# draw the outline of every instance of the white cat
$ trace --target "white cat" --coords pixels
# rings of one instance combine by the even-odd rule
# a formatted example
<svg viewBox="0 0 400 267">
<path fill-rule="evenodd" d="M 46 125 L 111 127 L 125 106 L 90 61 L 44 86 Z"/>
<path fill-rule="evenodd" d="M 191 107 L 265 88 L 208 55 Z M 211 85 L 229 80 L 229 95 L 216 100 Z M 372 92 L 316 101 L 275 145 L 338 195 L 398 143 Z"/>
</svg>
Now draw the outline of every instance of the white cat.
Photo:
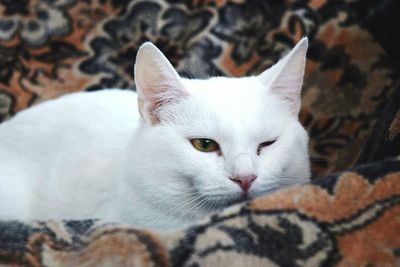
<svg viewBox="0 0 400 267">
<path fill-rule="evenodd" d="M 157 229 L 173 229 L 185 226 L 197 219 L 203 218 L 209 212 L 239 201 L 256 197 L 266 192 L 309 180 L 308 136 L 298 121 L 300 98 L 308 41 L 304 37 L 284 59 L 257 77 L 233 78 L 217 77 L 206 80 L 181 79 L 163 54 L 152 43 L 144 43 L 137 54 L 135 69 L 137 93 L 115 89 L 88 93 L 75 93 L 33 107 L 19 113 L 12 119 L 0 125 L 0 220 L 17 219 L 75 219 L 98 218 Z"/>
</svg>

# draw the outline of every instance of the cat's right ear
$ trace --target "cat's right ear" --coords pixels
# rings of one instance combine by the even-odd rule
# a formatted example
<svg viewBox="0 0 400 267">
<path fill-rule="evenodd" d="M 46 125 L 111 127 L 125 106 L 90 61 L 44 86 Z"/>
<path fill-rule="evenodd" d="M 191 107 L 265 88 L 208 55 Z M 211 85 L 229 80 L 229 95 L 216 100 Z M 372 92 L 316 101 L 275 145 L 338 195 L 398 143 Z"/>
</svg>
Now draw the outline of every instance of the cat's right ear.
<svg viewBox="0 0 400 267">
<path fill-rule="evenodd" d="M 153 124 L 159 123 L 158 111 L 163 105 L 175 102 L 182 98 L 187 96 L 187 92 L 181 82 L 181 79 L 169 61 L 159 49 L 151 43 L 147 42 L 142 45 L 139 49 L 136 57 L 136 61 L 134 69 L 135 81 L 138 97 L 139 111 L 142 117 L 149 120 Z"/>
<path fill-rule="evenodd" d="M 274 93 L 282 97 L 286 102 L 289 107 L 292 114 L 297 116 L 300 110 L 301 100 L 301 90 L 303 82 L 303 78 L 305 69 L 306 55 L 308 47 L 308 41 L 307 37 L 303 37 L 300 41 L 287 55 L 276 64 L 258 76 L 262 83 L 266 85 L 270 88 L 270 92 Z"/>
</svg>

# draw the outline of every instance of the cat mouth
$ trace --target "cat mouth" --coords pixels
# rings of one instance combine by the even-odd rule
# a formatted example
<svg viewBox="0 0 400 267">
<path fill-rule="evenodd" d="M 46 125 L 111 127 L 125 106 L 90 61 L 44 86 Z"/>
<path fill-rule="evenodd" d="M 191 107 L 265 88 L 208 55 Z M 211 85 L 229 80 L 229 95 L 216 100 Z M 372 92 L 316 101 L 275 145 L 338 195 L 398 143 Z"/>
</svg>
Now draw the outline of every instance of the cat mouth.
<svg viewBox="0 0 400 267">
<path fill-rule="evenodd" d="M 208 211 L 219 211 L 233 205 L 242 203 L 250 201 L 260 196 L 272 193 L 278 190 L 283 187 L 280 185 L 276 185 L 274 186 L 270 185 L 266 188 L 262 188 L 262 189 L 246 191 L 246 192 L 227 194 L 206 194 L 199 192 L 199 194 L 204 196 L 200 200 L 204 205 L 205 209 Z"/>
<path fill-rule="evenodd" d="M 245 191 L 241 193 L 240 198 L 242 201 L 250 200 L 252 198 L 249 196 L 249 192 L 247 191 Z"/>
<path fill-rule="evenodd" d="M 209 204 L 212 208 L 213 211 L 217 211 L 228 207 L 233 205 L 252 200 L 257 196 L 248 193 L 244 194 L 243 193 L 238 195 L 236 194 L 227 196 L 225 195 L 208 197 L 204 199 L 209 203 Z"/>
<path fill-rule="evenodd" d="M 200 197 L 196 202 L 203 203 L 197 208 L 203 210 L 212 211 L 218 211 L 233 205 L 249 201 L 261 195 L 260 193 L 253 190 L 248 191 L 239 193 L 225 194 L 215 194 L 214 192 L 210 194 L 203 192 L 196 187 L 193 177 L 187 177 L 186 181 L 189 181 L 189 188 L 196 188 L 195 192 L 196 191 Z"/>
</svg>

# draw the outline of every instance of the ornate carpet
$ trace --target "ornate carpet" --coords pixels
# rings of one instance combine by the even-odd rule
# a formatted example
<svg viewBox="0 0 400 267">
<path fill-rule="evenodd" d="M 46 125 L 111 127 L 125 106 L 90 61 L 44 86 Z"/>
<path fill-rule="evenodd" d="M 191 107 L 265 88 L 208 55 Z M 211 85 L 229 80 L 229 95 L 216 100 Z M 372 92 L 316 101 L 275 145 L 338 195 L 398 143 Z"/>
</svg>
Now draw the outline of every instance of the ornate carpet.
<svg viewBox="0 0 400 267">
<path fill-rule="evenodd" d="M 311 184 L 289 188 L 228 209 L 223 212 L 212 215 L 202 223 L 177 232 L 161 233 L 135 229 L 131 226 L 93 220 L 78 221 L 16 222 L 0 222 L 0 263 L 9 266 L 217 266 L 400 266 L 400 163 L 395 160 L 385 160 L 378 163 L 362 166 L 345 172 L 314 180 Z"/>
</svg>

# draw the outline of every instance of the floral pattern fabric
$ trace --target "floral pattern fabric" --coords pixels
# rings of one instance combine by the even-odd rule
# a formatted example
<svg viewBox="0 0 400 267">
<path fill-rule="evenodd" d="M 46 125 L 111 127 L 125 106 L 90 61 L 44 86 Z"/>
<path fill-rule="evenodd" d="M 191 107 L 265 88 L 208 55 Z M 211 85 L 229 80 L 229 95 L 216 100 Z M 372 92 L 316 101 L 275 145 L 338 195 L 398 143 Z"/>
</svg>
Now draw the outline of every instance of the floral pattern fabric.
<svg viewBox="0 0 400 267">
<path fill-rule="evenodd" d="M 396 160 L 386 160 L 315 180 L 310 184 L 292 187 L 285 190 L 258 198 L 250 202 L 235 206 L 214 215 L 201 223 L 176 232 L 162 233 L 136 229 L 132 226 L 94 220 L 73 221 L 19 222 L 0 222 L 0 265 L 5 266 L 200 266 L 355 266 L 400 266 L 400 236 L 398 232 L 400 225 L 400 162 Z"/>
</svg>

